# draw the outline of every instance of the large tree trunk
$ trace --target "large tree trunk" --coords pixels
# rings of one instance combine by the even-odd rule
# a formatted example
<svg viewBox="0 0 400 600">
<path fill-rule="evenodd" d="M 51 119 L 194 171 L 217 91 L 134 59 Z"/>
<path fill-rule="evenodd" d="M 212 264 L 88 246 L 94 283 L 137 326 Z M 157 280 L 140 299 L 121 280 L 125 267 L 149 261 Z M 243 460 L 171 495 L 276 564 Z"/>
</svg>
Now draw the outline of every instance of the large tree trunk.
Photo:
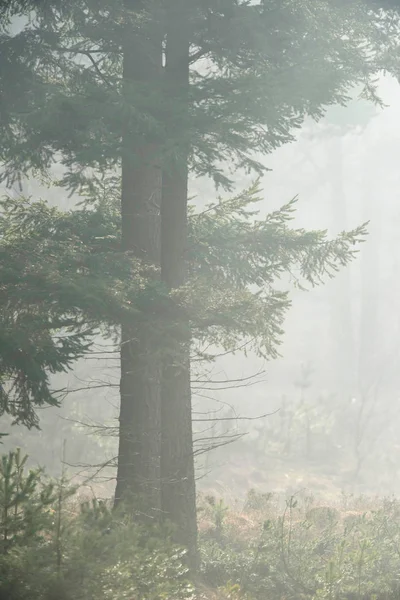
<svg viewBox="0 0 400 600">
<path fill-rule="evenodd" d="M 196 497 L 192 429 L 192 416 L 190 382 L 190 343 L 191 339 L 189 323 L 183 314 L 171 328 L 163 363 L 162 388 L 162 442 L 161 465 L 162 507 L 164 516 L 175 525 L 176 541 L 188 548 L 190 564 L 195 568 L 197 557 Z M 161 213 L 161 276 L 168 289 L 176 289 L 185 284 L 187 268 L 186 261 L 188 227 L 187 220 L 188 186 L 188 159 L 189 143 L 187 139 L 188 96 L 189 80 L 189 56 L 188 25 L 186 18 L 189 1 L 185 0 L 181 6 L 175 1 L 173 10 L 169 8 L 168 18 L 165 75 L 166 92 L 172 109 L 166 128 L 175 139 L 175 161 L 167 161 L 163 174 Z"/>
<path fill-rule="evenodd" d="M 121 346 L 121 364 L 118 471 L 115 498 L 115 505 L 123 504 L 147 518 L 154 521 L 159 518 L 161 505 L 160 475 L 161 427 L 160 365 L 156 357 L 157 335 L 150 318 L 145 315 L 132 323 L 122 323 Z M 143 261 L 144 269 L 146 263 L 159 265 L 159 214 L 156 207 L 161 198 L 161 170 L 157 162 L 159 148 L 144 136 L 138 136 L 128 120 L 123 138 L 121 208 L 122 218 L 122 241 L 124 249 Z M 128 27 L 124 44 L 123 71 L 125 100 L 131 95 L 135 85 L 140 86 L 152 85 L 161 72 L 162 64 L 161 43 L 149 36 L 143 36 Z M 143 10 L 142 2 L 126 0 L 126 8 L 132 12 Z"/>
</svg>

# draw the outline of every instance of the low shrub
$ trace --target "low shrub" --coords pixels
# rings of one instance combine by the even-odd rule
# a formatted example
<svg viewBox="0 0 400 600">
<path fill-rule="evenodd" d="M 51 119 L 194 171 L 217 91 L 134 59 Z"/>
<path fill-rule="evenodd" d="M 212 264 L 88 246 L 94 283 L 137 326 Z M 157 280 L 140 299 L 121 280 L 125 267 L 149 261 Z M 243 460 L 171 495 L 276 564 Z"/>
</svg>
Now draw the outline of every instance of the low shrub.
<svg viewBox="0 0 400 600">
<path fill-rule="evenodd" d="M 346 499 L 346 506 L 318 506 L 309 498 L 288 500 L 283 513 L 272 496 L 250 493 L 243 511 L 233 510 L 221 501 L 211 497 L 202 500 L 199 507 L 200 523 L 201 580 L 196 589 L 189 583 L 183 550 L 173 545 L 167 531 L 143 525 L 111 509 L 106 501 L 77 502 L 75 491 L 63 480 L 56 482 L 49 481 L 41 470 L 26 470 L 26 459 L 18 450 L 0 457 L 0 600 L 190 600 L 400 600 L 400 502 L 393 499 L 372 502 Z"/>
<path fill-rule="evenodd" d="M 239 528 L 229 528 L 230 515 L 226 511 L 223 525 L 217 530 L 210 519 L 214 506 L 204 508 L 202 514 L 208 514 L 209 529 L 201 528 L 202 573 L 206 583 L 231 597 L 229 590 L 233 590 L 235 597 L 258 600 L 334 600 L 387 600 L 400 599 L 400 502 L 393 500 L 384 500 L 379 505 L 365 506 L 363 510 L 346 511 L 331 507 L 316 507 L 302 506 L 294 499 L 289 500 L 283 514 L 271 514 L 264 498 L 260 497 L 257 502 L 253 492 L 246 514 L 252 533 L 251 543 L 247 533 L 241 533 Z M 253 526 L 256 521 L 258 525 L 256 533 Z"/>
<path fill-rule="evenodd" d="M 26 458 L 17 450 L 1 457 L 0 464 L 0 600 L 143 600 L 184 599 L 193 596 L 192 586 L 188 583 L 183 551 L 170 542 L 167 533 L 156 529 L 152 530 L 111 510 L 106 503 L 95 500 L 82 504 L 77 511 L 74 490 L 68 487 L 65 481 L 48 482 L 41 470 L 25 470 Z"/>
</svg>

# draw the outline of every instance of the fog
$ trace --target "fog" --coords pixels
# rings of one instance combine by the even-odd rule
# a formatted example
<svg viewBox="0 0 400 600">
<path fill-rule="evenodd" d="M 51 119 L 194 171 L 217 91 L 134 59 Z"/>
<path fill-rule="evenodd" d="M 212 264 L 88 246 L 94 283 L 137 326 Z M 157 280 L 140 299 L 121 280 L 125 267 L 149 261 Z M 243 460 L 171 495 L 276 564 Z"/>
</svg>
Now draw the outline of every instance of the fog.
<svg viewBox="0 0 400 600">
<path fill-rule="evenodd" d="M 306 122 L 293 143 L 286 145 L 262 161 L 272 170 L 261 179 L 264 199 L 260 207 L 261 214 L 275 209 L 297 196 L 296 227 L 327 229 L 332 236 L 367 221 L 369 235 L 353 264 L 323 286 L 305 291 L 296 290 L 290 281 L 282 281 L 282 289 L 290 287 L 293 304 L 286 318 L 279 359 L 267 363 L 249 353 L 218 357 L 210 372 L 193 373 L 194 379 L 210 380 L 208 384 L 193 384 L 195 418 L 225 418 L 221 421 L 195 421 L 198 477 L 198 487 L 236 499 L 252 488 L 286 494 L 301 489 L 326 497 L 344 492 L 388 495 L 400 492 L 400 444 L 399 291 L 400 248 L 397 239 L 400 217 L 399 195 L 400 183 L 400 89 L 396 81 L 383 77 L 379 90 L 386 107 L 380 108 L 354 102 L 349 109 L 333 108 L 320 123 Z M 113 468 L 97 472 L 102 464 L 116 457 L 117 439 L 101 427 L 116 427 L 118 411 L 118 355 L 94 355 L 78 363 L 72 373 L 54 380 L 54 388 L 68 387 L 69 391 L 62 408 L 39 411 L 44 426 L 40 433 L 12 427 L 4 443 L 6 449 L 21 444 L 33 462 L 46 466 L 51 473 L 59 474 L 64 460 L 71 472 L 86 477 L 92 472 L 88 465 L 97 465 L 90 484 L 108 492 L 112 487 Z M 23 192 L 66 208 L 75 202 L 58 189 L 43 187 L 38 181 L 28 181 Z M 193 180 L 191 194 L 199 207 L 215 199 L 215 193 L 208 181 Z M 248 185 L 250 179 L 239 172 L 235 180 L 238 189 Z M 108 342 L 99 338 L 96 350 L 104 352 Z M 69 439 L 63 456 L 62 448 L 65 437 Z M 222 445 L 208 453 L 200 450 Z"/>
</svg>

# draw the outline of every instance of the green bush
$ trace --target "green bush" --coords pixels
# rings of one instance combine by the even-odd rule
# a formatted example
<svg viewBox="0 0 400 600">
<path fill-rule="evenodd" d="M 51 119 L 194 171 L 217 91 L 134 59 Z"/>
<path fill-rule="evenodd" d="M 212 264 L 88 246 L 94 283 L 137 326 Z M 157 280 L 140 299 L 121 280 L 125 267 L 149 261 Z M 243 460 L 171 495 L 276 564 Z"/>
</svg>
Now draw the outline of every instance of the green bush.
<svg viewBox="0 0 400 600">
<path fill-rule="evenodd" d="M 232 589 L 242 597 L 260 600 L 318 600 L 322 599 L 353 600 L 387 600 L 400 599 L 400 503 L 396 501 L 383 501 L 378 505 L 349 513 L 327 507 L 311 509 L 299 506 L 293 499 L 289 501 L 283 515 L 268 515 L 259 511 L 252 514 L 253 520 L 258 519 L 258 531 L 249 545 L 248 536 L 244 535 L 241 546 L 235 528 L 229 528 L 229 515 L 225 519 L 225 536 L 213 536 L 213 528 L 202 534 L 202 568 L 204 580 L 211 586 L 219 588 L 229 596 Z"/>
<path fill-rule="evenodd" d="M 152 600 L 183 599 L 193 595 L 193 590 L 187 580 L 187 570 L 184 564 L 184 553 L 170 543 L 166 532 L 147 528 L 111 511 L 105 502 L 94 501 L 77 506 L 73 491 L 64 482 L 48 482 L 40 470 L 25 471 L 26 458 L 17 450 L 1 457 L 0 466 L 0 600 Z"/>
<path fill-rule="evenodd" d="M 208 497 L 201 507 L 200 547 L 202 563 L 203 592 L 197 595 L 188 580 L 184 552 L 171 543 L 167 531 L 142 525 L 112 510 L 106 501 L 78 502 L 75 492 L 64 480 L 51 483 L 40 470 L 26 470 L 26 458 L 18 450 L 0 457 L 0 600 L 181 600 L 198 597 L 202 599 L 253 600 L 400 600 L 400 502 L 392 499 L 375 502 L 348 500 L 343 507 L 314 506 L 309 497 L 302 503 L 291 499 L 281 514 L 272 495 L 249 494 L 243 513 L 234 512 L 221 501 Z"/>
</svg>

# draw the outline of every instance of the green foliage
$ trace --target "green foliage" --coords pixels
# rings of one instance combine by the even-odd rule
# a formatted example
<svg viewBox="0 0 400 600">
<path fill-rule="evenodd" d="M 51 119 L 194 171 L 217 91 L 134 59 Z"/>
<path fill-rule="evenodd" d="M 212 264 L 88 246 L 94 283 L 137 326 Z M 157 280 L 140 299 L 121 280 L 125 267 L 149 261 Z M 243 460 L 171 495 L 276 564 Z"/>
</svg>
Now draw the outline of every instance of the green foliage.
<svg viewBox="0 0 400 600">
<path fill-rule="evenodd" d="M 193 590 L 187 579 L 187 569 L 183 565 L 184 553 L 169 542 L 166 532 L 146 529 L 109 510 L 107 502 L 95 501 L 83 503 L 80 509 L 71 496 L 71 489 L 62 482 L 55 486 L 46 483 L 40 471 L 25 471 L 26 458 L 16 451 L 2 457 L 0 475 L 0 527 L 1 537 L 0 560 L 0 600 L 69 600 L 80 598 L 87 600 L 119 600 L 135 598 L 142 600 L 159 600 L 170 598 L 192 598 Z"/>
<path fill-rule="evenodd" d="M 190 221 L 190 274 L 187 293 L 191 303 L 189 311 L 193 318 L 193 331 L 199 342 L 206 344 L 212 343 L 221 346 L 227 351 L 233 351 L 247 341 L 247 349 L 252 349 L 266 358 L 276 358 L 285 314 L 290 305 L 289 289 L 293 285 L 304 289 L 306 285 L 313 286 L 322 282 L 324 277 L 331 277 L 354 258 L 357 252 L 356 248 L 366 236 L 365 224 L 349 232 L 344 232 L 330 241 L 325 231 L 309 231 L 289 227 L 295 217 L 296 199 L 261 219 L 258 215 L 257 205 L 261 200 L 261 190 L 257 182 L 248 189 L 234 197 L 211 205 L 201 213 L 192 213 Z"/>
<path fill-rule="evenodd" d="M 2 457 L 0 475 L 0 528 L 2 539 L 0 558 L 0 600 L 70 600 L 80 598 L 87 600 L 164 600 L 214 597 L 256 600 L 260 598 L 296 600 L 361 600 L 396 600 L 400 591 L 398 573 L 400 566 L 400 506 L 397 500 L 346 499 L 342 506 L 318 506 L 309 498 L 289 499 L 281 515 L 272 496 L 251 492 L 242 513 L 233 512 L 222 501 L 208 497 L 200 512 L 202 578 L 207 587 L 198 595 L 188 581 L 183 552 L 169 542 L 168 532 L 141 526 L 110 510 L 108 502 L 96 500 L 82 502 L 70 495 L 69 487 L 62 484 L 63 494 L 59 503 L 60 485 L 50 485 L 38 471 L 25 472 L 26 458 L 16 451 Z M 201 522 L 210 523 L 205 530 Z"/>
<path fill-rule="evenodd" d="M 232 176 L 224 169 L 228 160 L 233 170 L 266 171 L 254 153 L 267 154 L 292 139 L 306 117 L 320 118 L 328 105 L 348 103 L 348 92 L 358 85 L 362 96 L 376 102 L 375 77 L 383 68 L 398 73 L 396 23 L 366 9 L 363 2 L 334 3 L 294 0 L 287 2 L 187 1 L 182 26 L 190 30 L 190 85 L 188 110 L 182 110 L 182 98 L 166 86 L 163 77 L 131 87 L 124 80 L 122 61 L 125 32 L 155 40 L 165 31 L 169 11 L 177 9 L 175 3 L 151 2 L 140 12 L 130 10 L 122 0 L 113 3 L 76 0 L 72 2 L 17 0 L 0 3 L 0 113 L 0 160 L 4 168 L 0 179 L 11 185 L 25 174 L 49 176 L 55 155 L 65 171 L 58 185 L 73 191 L 97 191 L 96 174 L 112 181 L 111 199 L 118 195 L 123 133 L 127 131 L 157 145 L 160 164 L 166 168 L 180 160 L 181 148 L 191 147 L 189 165 L 192 174 L 211 176 L 217 185 L 230 186 Z M 289 305 L 288 295 L 271 284 L 284 273 L 295 272 L 312 283 L 351 259 L 350 245 L 364 233 L 361 229 L 329 242 L 323 232 L 292 231 L 285 225 L 293 208 L 292 203 L 264 221 L 246 222 L 244 203 L 253 201 L 254 189 L 227 204 L 228 217 L 221 206 L 193 219 L 194 279 L 171 300 L 159 286 L 142 281 L 134 267 L 128 266 L 118 249 L 119 226 L 116 208 L 107 198 L 98 209 L 62 215 L 40 203 L 30 205 L 7 198 L 2 205 L 0 253 L 0 414 L 8 413 L 27 426 L 38 425 L 35 405 L 55 405 L 58 399 L 49 387 L 49 375 L 68 369 L 74 360 L 88 351 L 94 330 L 120 323 L 127 311 L 137 311 L 159 329 L 160 314 L 175 319 L 174 305 L 177 299 L 186 305 L 197 339 L 233 349 L 245 339 L 254 339 L 254 348 L 264 356 L 275 357 L 284 315 Z M 14 28 L 13 18 L 19 17 L 19 29 Z"/>
<path fill-rule="evenodd" d="M 53 484 L 43 485 L 41 480 L 42 470 L 31 470 L 26 476 L 24 472 L 27 456 L 22 457 L 19 448 L 1 456 L 0 469 L 0 508 L 1 512 L 0 531 L 0 553 L 5 554 L 13 547 L 28 545 L 37 540 L 36 536 L 45 527 L 48 514 L 47 509 L 55 500 Z"/>
<path fill-rule="evenodd" d="M 64 213 L 44 203 L 7 197 L 0 204 L 0 310 L 1 315 L 0 336 L 0 414 L 8 413 L 18 422 L 30 427 L 38 424 L 34 406 L 56 405 L 58 400 L 50 387 L 50 375 L 68 370 L 74 361 L 89 351 L 93 336 L 102 329 L 111 335 L 125 315 L 133 313 L 129 292 L 140 280 L 133 261 L 120 259 L 118 243 L 119 228 L 116 216 L 104 202 L 97 210 L 84 209 Z"/>
<path fill-rule="evenodd" d="M 165 31 L 168 12 L 176 10 L 176 2 L 165 3 L 155 0 L 140 7 L 140 11 L 130 10 L 122 0 L 112 3 L 75 0 L 67 5 L 56 0 L 41 5 L 32 0 L 15 0 L 5 3 L 0 14 L 2 69 L 0 77 L 3 116 L 0 127 L 0 156 L 5 166 L 3 178 L 10 183 L 21 173 L 35 170 L 48 171 L 55 152 L 66 168 L 63 184 L 74 190 L 87 180 L 91 168 L 104 171 L 119 163 L 121 156 L 121 137 L 126 128 L 160 145 L 160 163 L 169 164 L 180 159 L 181 149 L 189 142 L 191 147 L 190 166 L 194 174 L 211 176 L 217 184 L 229 186 L 232 177 L 223 166 L 228 162 L 234 171 L 238 168 L 261 172 L 266 169 L 253 152 L 267 154 L 291 140 L 307 115 L 318 120 L 330 104 L 347 104 L 349 91 L 359 85 L 362 96 L 377 101 L 375 79 L 384 68 L 398 74 L 396 22 L 368 9 L 363 1 L 335 2 L 292 0 L 286 2 L 261 0 L 254 2 L 227 0 L 187 1 L 181 25 L 190 31 L 191 74 L 188 112 L 182 109 L 183 101 L 175 89 L 172 96 L 162 77 L 152 82 L 133 86 L 123 85 L 122 59 L 124 34 L 128 29 L 152 40 Z M 25 17 L 25 26 L 16 34 L 9 23 L 14 15 Z"/>
<path fill-rule="evenodd" d="M 364 225 L 329 241 L 325 231 L 308 231 L 289 227 L 295 215 L 295 201 L 260 219 L 256 208 L 262 196 L 258 182 L 238 195 L 211 205 L 201 213 L 191 212 L 188 256 L 190 271 L 187 286 L 170 294 L 154 279 L 154 269 L 142 265 L 120 250 L 120 228 L 115 179 L 91 180 L 83 197 L 83 206 L 73 211 L 61 211 L 41 202 L 7 198 L 1 204 L 0 223 L 3 234 L 0 243 L 0 302 L 2 317 L 0 332 L 0 361 L 3 385 L 0 389 L 0 411 L 11 415 L 16 421 L 28 426 L 37 425 L 35 405 L 56 404 L 59 396 L 50 389 L 49 375 L 68 370 L 76 359 L 89 352 L 93 336 L 100 331 L 118 337 L 119 325 L 125 318 L 145 319 L 157 335 L 170 333 L 181 313 L 177 306 L 184 307 L 190 320 L 197 353 L 202 359 L 211 360 L 212 356 L 202 351 L 203 344 L 213 343 L 231 352 L 244 343 L 266 358 L 276 357 L 286 311 L 290 305 L 288 287 L 318 284 L 354 258 L 355 248 L 365 235 Z"/>
<path fill-rule="evenodd" d="M 348 511 L 326 507 L 307 509 L 307 505 L 298 503 L 292 498 L 288 502 L 282 517 L 265 509 L 249 510 L 248 515 L 254 525 L 250 534 L 226 527 L 223 543 L 206 535 L 202 544 L 203 572 L 208 585 L 221 588 L 222 592 L 239 587 L 238 597 L 246 598 L 293 599 L 349 599 L 396 599 L 400 591 L 400 582 L 397 574 L 399 569 L 399 505 L 397 501 L 390 500 L 361 505 L 349 516 Z M 320 511 L 326 516 L 315 521 L 312 511 Z M 254 507 L 255 496 L 253 492 L 252 502 Z M 231 513 L 227 520 L 233 518 Z"/>
<path fill-rule="evenodd" d="M 170 543 L 165 537 L 165 532 L 145 528 L 117 515 L 112 515 L 106 504 L 94 501 L 91 505 L 87 503 L 80 514 L 70 525 L 68 538 L 64 543 L 67 557 L 63 562 L 62 570 L 64 583 L 73 598 L 79 593 L 87 600 L 102 598 L 106 600 L 120 600 L 133 597 L 145 600 L 177 597 L 182 598 L 191 597 L 192 589 L 187 580 L 187 569 L 184 565 L 184 552 Z"/>
</svg>

